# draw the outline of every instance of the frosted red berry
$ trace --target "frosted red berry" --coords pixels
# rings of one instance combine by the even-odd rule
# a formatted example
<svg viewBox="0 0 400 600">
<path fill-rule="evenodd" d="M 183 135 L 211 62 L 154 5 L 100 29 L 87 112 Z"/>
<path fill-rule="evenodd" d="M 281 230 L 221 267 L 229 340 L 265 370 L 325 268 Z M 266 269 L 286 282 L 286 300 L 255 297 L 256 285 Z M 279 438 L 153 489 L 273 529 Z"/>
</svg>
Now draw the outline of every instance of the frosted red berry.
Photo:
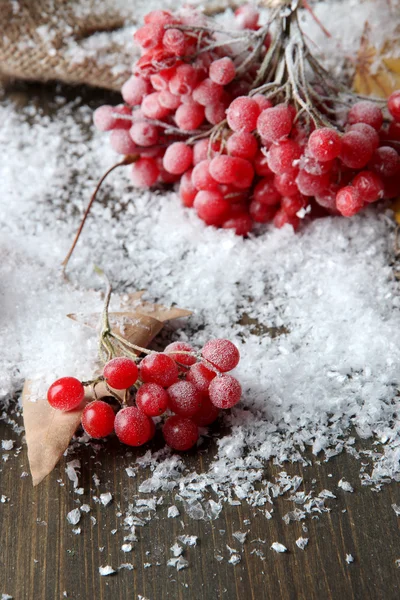
<svg viewBox="0 0 400 600">
<path fill-rule="evenodd" d="M 193 158 L 193 152 L 192 148 L 183 142 L 175 142 L 169 145 L 164 155 L 163 162 L 164 168 L 170 173 L 179 175 L 182 174 L 192 166 Z"/>
<path fill-rule="evenodd" d="M 311 134 L 308 143 L 308 147 L 311 154 L 316 160 L 323 162 L 329 161 L 339 156 L 341 149 L 341 137 L 335 130 L 326 127 L 313 131 Z"/>
<path fill-rule="evenodd" d="M 286 225 L 290 225 L 296 232 L 300 224 L 300 219 L 296 215 L 292 216 L 288 215 L 284 209 L 279 209 L 276 213 L 273 219 L 273 223 L 276 228 L 280 229 Z"/>
<path fill-rule="evenodd" d="M 193 100 L 204 106 L 217 103 L 220 99 L 222 95 L 223 91 L 223 87 L 219 85 L 210 79 L 207 78 L 197 85 L 193 91 Z"/>
<path fill-rule="evenodd" d="M 257 130 L 260 136 L 268 142 L 276 142 L 290 134 L 293 122 L 293 118 L 292 113 L 288 106 L 280 105 L 263 111 L 262 111 L 257 120 Z"/>
<path fill-rule="evenodd" d="M 180 380 L 168 388 L 169 404 L 171 411 L 181 416 L 187 417 L 191 417 L 200 409 L 202 400 L 200 391 L 196 387 L 194 384 L 189 381 Z"/>
<path fill-rule="evenodd" d="M 375 151 L 370 162 L 370 169 L 383 177 L 391 177 L 397 175 L 400 171 L 400 158 L 397 152 L 394 148 L 387 146 L 382 146 Z"/>
<path fill-rule="evenodd" d="M 121 390 L 130 388 L 137 380 L 139 371 L 135 362 L 129 358 L 123 357 L 117 357 L 112 359 L 104 366 L 103 375 L 105 380 L 110 387 Z"/>
<path fill-rule="evenodd" d="M 197 193 L 193 205 L 199 217 L 207 224 L 217 226 L 222 224 L 229 214 L 230 204 L 219 190 L 202 190 Z"/>
<path fill-rule="evenodd" d="M 213 404 L 210 400 L 208 395 L 203 395 L 200 409 L 196 413 L 191 419 L 200 427 L 205 427 L 213 423 L 219 417 L 220 411 L 218 407 Z"/>
<path fill-rule="evenodd" d="M 146 415 L 150 417 L 154 417 L 162 415 L 168 409 L 168 395 L 165 389 L 156 383 L 143 383 L 136 394 L 136 403 L 138 408 Z"/>
<path fill-rule="evenodd" d="M 188 367 L 196 363 L 196 357 L 187 353 L 194 353 L 193 347 L 189 344 L 185 342 L 173 342 L 166 347 L 164 351 L 167 354 L 175 361 L 179 363 Z"/>
<path fill-rule="evenodd" d="M 209 397 L 212 404 L 221 409 L 227 409 L 233 407 L 240 401 L 242 393 L 242 389 L 240 384 L 237 379 L 229 375 L 225 375 L 220 377 L 216 377 L 210 384 L 209 389 Z"/>
<path fill-rule="evenodd" d="M 140 121 L 133 124 L 129 132 L 131 137 L 135 144 L 146 147 L 155 145 L 158 140 L 158 130 L 156 126 L 151 124 L 144 121 Z"/>
<path fill-rule="evenodd" d="M 381 128 L 383 121 L 383 115 L 381 109 L 374 103 L 370 101 L 360 101 L 355 104 L 350 110 L 348 114 L 348 124 L 361 123 L 365 123 L 377 130 Z"/>
<path fill-rule="evenodd" d="M 347 217 L 351 217 L 358 213 L 363 206 L 363 200 L 362 196 L 360 192 L 357 188 L 350 186 L 346 186 L 338 191 L 336 198 L 336 206 L 339 211 L 342 215 Z"/>
<path fill-rule="evenodd" d="M 229 127 L 235 132 L 251 132 L 256 129 L 257 121 L 260 111 L 260 107 L 254 99 L 246 96 L 240 96 L 231 102 L 226 114 Z"/>
<path fill-rule="evenodd" d="M 254 222 L 259 223 L 266 223 L 272 221 L 276 213 L 277 209 L 277 205 L 270 206 L 255 200 L 253 200 L 250 204 L 249 208 L 250 214 Z"/>
<path fill-rule="evenodd" d="M 227 150 L 230 155 L 242 158 L 249 160 L 253 159 L 257 153 L 258 149 L 258 144 L 256 139 L 253 134 L 246 132 L 238 132 L 232 134 L 229 138 L 227 142 Z"/>
<path fill-rule="evenodd" d="M 110 144 L 113 149 L 118 153 L 123 155 L 134 154 L 137 152 L 137 146 L 132 139 L 128 130 L 124 129 L 114 129 L 110 135 Z"/>
<path fill-rule="evenodd" d="M 82 383 L 77 379 L 73 377 L 64 377 L 55 381 L 49 388 L 47 394 L 47 400 L 52 407 L 63 411 L 68 411 L 76 409 L 80 405 L 84 398 L 85 392 Z"/>
<path fill-rule="evenodd" d="M 216 190 L 218 187 L 218 182 L 214 179 L 210 173 L 210 166 L 211 160 L 205 160 L 198 163 L 194 168 L 192 172 L 192 182 L 195 187 L 199 190 Z"/>
<path fill-rule="evenodd" d="M 162 353 L 153 353 L 146 356 L 140 363 L 140 377 L 145 382 L 157 383 L 159 385 L 163 387 L 168 387 L 177 381 L 178 377 L 178 368 L 174 360 L 166 354 Z"/>
<path fill-rule="evenodd" d="M 235 231 L 236 235 L 241 236 L 247 236 L 251 232 L 253 225 L 252 219 L 249 214 L 241 214 L 243 215 L 233 216 L 223 222 L 222 227 L 224 229 L 231 229 Z"/>
<path fill-rule="evenodd" d="M 181 178 L 179 189 L 179 195 L 185 207 L 192 207 L 196 196 L 198 192 L 197 188 L 193 185 L 192 180 L 192 169 L 184 173 Z"/>
<path fill-rule="evenodd" d="M 219 371 L 224 372 L 229 371 L 235 368 L 239 362 L 240 358 L 239 350 L 237 348 L 231 341 L 224 339 L 213 339 L 206 343 L 202 350 L 202 355 L 205 359 L 216 367 Z"/>
<path fill-rule="evenodd" d="M 133 75 L 122 85 L 121 92 L 123 98 L 126 103 L 132 106 L 139 105 L 142 101 L 145 95 L 147 95 L 151 90 L 151 88 L 148 81 L 141 77 Z"/>
<path fill-rule="evenodd" d="M 157 182 L 160 172 L 159 168 L 156 161 L 152 158 L 141 158 L 132 165 L 130 175 L 133 185 L 137 187 L 151 187 Z"/>
<path fill-rule="evenodd" d="M 298 169 L 298 165 L 302 152 L 301 148 L 297 143 L 290 139 L 284 139 L 271 145 L 267 155 L 268 165 L 272 172 L 277 174 L 286 173 L 293 173 Z"/>
<path fill-rule="evenodd" d="M 190 449 L 197 443 L 199 435 L 198 428 L 194 422 L 188 418 L 175 415 L 167 419 L 163 427 L 163 435 L 166 442 L 169 446 L 175 450 L 181 451 L 185 451 Z"/>
<path fill-rule="evenodd" d="M 245 159 L 237 157 L 222 155 L 218 155 L 211 160 L 210 167 L 210 173 L 217 182 L 223 184 L 232 184 L 242 189 L 250 186 L 254 176 L 254 170 L 251 163 Z"/>
<path fill-rule="evenodd" d="M 203 393 L 207 392 L 211 381 L 216 375 L 215 371 L 208 368 L 202 363 L 196 363 L 190 367 L 189 371 L 187 375 L 186 380 L 192 383 Z"/>
<path fill-rule="evenodd" d="M 175 120 L 178 127 L 183 131 L 189 131 L 196 130 L 203 123 L 205 115 L 204 107 L 196 102 L 192 101 L 192 102 L 180 105 L 175 114 Z"/>
<path fill-rule="evenodd" d="M 384 192 L 384 185 L 382 180 L 380 176 L 373 172 L 365 170 L 357 174 L 352 183 L 355 188 L 359 191 L 364 202 L 371 203 L 383 198 Z"/>
<path fill-rule="evenodd" d="M 104 401 L 98 400 L 90 403 L 84 408 L 81 421 L 84 431 L 92 438 L 98 439 L 110 435 L 114 430 L 115 413 L 112 407 Z"/>
<path fill-rule="evenodd" d="M 209 69 L 209 76 L 212 81 L 220 85 L 226 85 L 230 83 L 234 78 L 236 69 L 232 59 L 228 57 L 226 57 L 213 61 Z"/>
<path fill-rule="evenodd" d="M 387 103 L 388 109 L 390 113 L 395 121 L 400 122 L 400 90 L 395 90 L 389 97 Z"/>
<path fill-rule="evenodd" d="M 143 413 L 136 407 L 131 406 L 121 409 L 116 415 L 114 423 L 115 432 L 119 440 L 123 443 L 132 446 L 140 446 L 146 443 L 152 437 L 153 431 L 153 425 L 150 418 Z"/>
<path fill-rule="evenodd" d="M 265 204 L 269 206 L 273 206 L 277 204 L 281 199 L 281 195 L 276 188 L 274 184 L 274 177 L 266 177 L 259 181 L 257 185 L 255 186 L 253 196 L 255 201 Z"/>
</svg>

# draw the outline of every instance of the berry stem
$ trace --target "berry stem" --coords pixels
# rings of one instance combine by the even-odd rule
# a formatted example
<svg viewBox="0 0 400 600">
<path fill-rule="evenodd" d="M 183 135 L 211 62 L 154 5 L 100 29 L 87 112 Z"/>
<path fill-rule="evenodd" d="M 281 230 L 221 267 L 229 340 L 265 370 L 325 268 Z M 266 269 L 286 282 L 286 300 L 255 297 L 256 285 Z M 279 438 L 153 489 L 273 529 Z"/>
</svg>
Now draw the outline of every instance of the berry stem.
<svg viewBox="0 0 400 600">
<path fill-rule="evenodd" d="M 101 186 L 106 178 L 112 171 L 121 166 L 125 166 L 137 161 L 139 157 L 136 155 L 129 155 L 124 157 L 124 159 L 110 167 L 104 174 L 100 179 L 91 197 L 80 224 L 73 241 L 71 247 L 62 263 L 63 271 L 65 273 L 66 268 L 80 236 L 90 211 L 93 203 Z"/>
</svg>

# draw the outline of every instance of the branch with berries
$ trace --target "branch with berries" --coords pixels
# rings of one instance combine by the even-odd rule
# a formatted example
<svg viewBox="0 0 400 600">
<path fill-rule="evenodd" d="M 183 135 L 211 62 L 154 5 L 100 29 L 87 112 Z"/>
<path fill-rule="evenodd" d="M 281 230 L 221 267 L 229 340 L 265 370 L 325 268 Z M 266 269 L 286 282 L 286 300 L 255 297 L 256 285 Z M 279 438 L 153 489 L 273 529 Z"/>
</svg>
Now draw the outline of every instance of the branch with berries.
<svg viewBox="0 0 400 600">
<path fill-rule="evenodd" d="M 193 207 L 205 224 L 234 230 L 238 235 L 248 235 L 256 223 L 273 222 L 277 228 L 289 224 L 296 230 L 306 215 L 337 214 L 350 218 L 371 203 L 400 195 L 400 91 L 394 92 L 388 100 L 366 98 L 353 93 L 345 82 L 339 80 L 321 64 L 312 51 L 298 21 L 301 6 L 312 12 L 306 0 L 280 0 L 272 3 L 266 23 L 259 26 L 259 13 L 246 4 L 235 12 L 235 29 L 229 30 L 189 8 L 173 13 L 159 9 L 146 15 L 144 25 L 133 35 L 143 54 L 133 66 L 133 74 L 121 88 L 124 103 L 115 107 L 104 105 L 94 112 L 94 124 L 100 131 L 110 131 L 110 146 L 125 157 L 118 165 L 129 165 L 131 181 L 139 188 L 149 188 L 161 184 L 177 184 L 184 207 Z M 64 264 L 68 262 L 87 216 L 88 210 Z"/>
</svg>

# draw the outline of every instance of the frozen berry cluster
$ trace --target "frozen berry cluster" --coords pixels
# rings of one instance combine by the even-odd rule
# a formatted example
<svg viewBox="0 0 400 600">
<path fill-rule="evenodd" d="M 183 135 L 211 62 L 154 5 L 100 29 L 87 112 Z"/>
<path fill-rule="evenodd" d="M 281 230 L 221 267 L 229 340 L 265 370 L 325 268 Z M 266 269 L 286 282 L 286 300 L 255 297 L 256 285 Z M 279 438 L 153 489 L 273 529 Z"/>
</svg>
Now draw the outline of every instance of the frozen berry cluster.
<svg viewBox="0 0 400 600">
<path fill-rule="evenodd" d="M 94 121 L 98 129 L 111 132 L 111 145 L 120 154 L 137 156 L 130 173 L 134 185 L 147 188 L 160 183 L 179 183 L 179 194 L 184 206 L 193 208 L 206 224 L 234 230 L 239 235 L 247 235 L 255 223 L 273 222 L 277 228 L 289 223 L 296 229 L 305 215 L 340 214 L 350 218 L 370 203 L 400 195 L 400 91 L 394 92 L 382 110 L 379 103 L 366 100 L 353 102 L 344 119 L 318 86 L 318 79 L 302 92 L 292 85 L 292 95 L 287 98 L 268 79 L 268 52 L 273 50 L 274 40 L 258 23 L 259 15 L 254 8 L 244 5 L 235 12 L 237 31 L 226 43 L 224 35 L 203 16 L 191 11 L 175 14 L 160 10 L 150 12 L 145 18 L 145 24 L 133 35 L 143 54 L 133 66 L 133 74 L 122 87 L 123 104 L 115 107 L 105 105 L 95 110 Z M 312 101 L 318 109 L 319 118 L 311 118 L 306 109 Z"/>
<path fill-rule="evenodd" d="M 91 385 L 94 389 L 99 382 L 104 381 L 110 396 L 88 402 L 82 412 L 82 427 L 91 438 L 103 438 L 114 432 L 122 443 L 132 446 L 141 446 L 153 438 L 156 428 L 153 418 L 164 416 L 162 431 L 166 443 L 175 450 L 184 451 L 194 446 L 199 438 L 199 427 L 208 426 L 218 418 L 221 409 L 229 409 L 240 401 L 242 389 L 237 379 L 227 373 L 239 364 L 239 351 L 233 343 L 224 339 L 213 339 L 206 343 L 198 357 L 189 343 L 175 342 L 169 345 L 163 353 L 151 352 L 138 362 L 126 357 L 114 357 L 105 364 L 102 376 L 92 382 L 83 383 L 72 377 L 64 377 L 54 382 L 48 390 L 47 398 L 51 407 L 64 411 L 74 410 L 83 404 L 85 396 L 85 386 Z M 124 401 L 119 397 L 122 392 Z"/>
</svg>

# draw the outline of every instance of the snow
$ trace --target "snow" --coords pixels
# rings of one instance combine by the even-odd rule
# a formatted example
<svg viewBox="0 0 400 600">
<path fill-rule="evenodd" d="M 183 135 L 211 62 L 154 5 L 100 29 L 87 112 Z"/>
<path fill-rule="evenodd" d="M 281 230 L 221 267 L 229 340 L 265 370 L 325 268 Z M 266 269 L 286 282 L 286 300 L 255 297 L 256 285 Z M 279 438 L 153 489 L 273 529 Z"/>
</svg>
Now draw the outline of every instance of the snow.
<svg viewBox="0 0 400 600">
<path fill-rule="evenodd" d="M 75 509 L 74 509 L 69 512 L 68 513 L 66 518 L 71 525 L 77 525 L 79 522 L 81 518 L 80 508 L 77 508 Z"/>
<path fill-rule="evenodd" d="M 304 550 L 307 545 L 309 541 L 309 539 L 308 538 L 300 537 L 296 540 L 296 545 L 302 550 Z"/>
<path fill-rule="evenodd" d="M 350 564 L 354 562 L 354 557 L 350 554 L 346 554 L 346 558 L 345 559 L 347 564 Z"/>
<path fill-rule="evenodd" d="M 271 546 L 271 549 L 278 553 L 283 553 L 287 552 L 287 548 L 282 544 L 278 542 L 274 542 Z"/>
<path fill-rule="evenodd" d="M 109 492 L 105 493 L 100 494 L 100 502 L 101 502 L 103 506 L 107 506 L 112 500 L 112 494 Z"/>
<path fill-rule="evenodd" d="M 350 483 L 342 479 L 338 482 L 338 487 L 339 487 L 345 491 L 350 493 L 354 492 L 354 489 Z"/>
<path fill-rule="evenodd" d="M 108 576 L 113 574 L 117 572 L 109 565 L 105 565 L 107 566 L 100 566 L 99 569 L 99 574 L 102 576 Z"/>
</svg>

